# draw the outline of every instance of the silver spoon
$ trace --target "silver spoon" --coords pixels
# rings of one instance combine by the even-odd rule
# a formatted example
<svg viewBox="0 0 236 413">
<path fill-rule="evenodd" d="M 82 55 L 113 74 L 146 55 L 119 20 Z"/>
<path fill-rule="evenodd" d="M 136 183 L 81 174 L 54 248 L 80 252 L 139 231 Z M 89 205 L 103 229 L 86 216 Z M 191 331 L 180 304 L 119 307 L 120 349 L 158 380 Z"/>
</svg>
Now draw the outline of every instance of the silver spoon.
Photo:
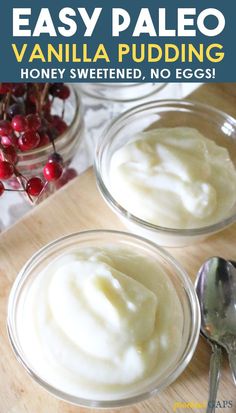
<svg viewBox="0 0 236 413">
<path fill-rule="evenodd" d="M 201 324 L 201 332 L 208 340 L 212 347 L 213 351 L 210 364 L 210 381 L 209 400 L 207 413 L 214 412 L 215 410 L 214 406 L 216 398 L 220 375 L 221 355 L 222 353 L 221 346 L 225 348 L 228 353 L 231 368 L 234 381 L 236 385 L 236 269 L 233 263 L 218 257 L 213 257 L 206 261 L 202 266 L 199 271 L 196 282 L 196 290 L 200 303 L 202 323 Z"/>
</svg>

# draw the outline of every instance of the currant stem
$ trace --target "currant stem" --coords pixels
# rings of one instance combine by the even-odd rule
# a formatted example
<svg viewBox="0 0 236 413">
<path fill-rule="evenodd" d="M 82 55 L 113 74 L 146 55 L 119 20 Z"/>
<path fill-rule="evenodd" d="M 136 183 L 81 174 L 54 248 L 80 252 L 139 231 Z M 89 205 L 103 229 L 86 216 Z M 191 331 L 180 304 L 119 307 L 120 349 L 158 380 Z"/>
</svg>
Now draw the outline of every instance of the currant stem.
<svg viewBox="0 0 236 413">
<path fill-rule="evenodd" d="M 8 92 L 6 96 L 5 104 L 5 108 L 4 117 L 3 117 L 5 121 L 7 118 L 7 114 L 8 110 L 11 97 L 11 92 Z"/>
<path fill-rule="evenodd" d="M 23 174 L 22 175 L 16 167 L 14 169 L 15 176 L 18 178 L 20 178 L 26 181 L 27 183 L 27 179 Z"/>
<path fill-rule="evenodd" d="M 41 97 L 40 104 L 40 113 L 41 113 L 43 105 L 45 101 L 46 97 L 48 94 L 49 89 L 50 85 L 49 83 L 46 83 L 43 90 Z"/>
<path fill-rule="evenodd" d="M 52 141 L 51 141 L 54 152 L 55 154 L 56 152 L 56 148 L 55 143 L 53 138 Z"/>
<path fill-rule="evenodd" d="M 64 119 L 65 111 L 65 101 L 63 101 L 63 103 L 62 116 L 61 114 L 62 119 Z"/>
<path fill-rule="evenodd" d="M 36 93 L 36 108 L 37 112 L 40 112 L 41 111 L 40 100 L 40 96 L 38 84 L 35 84 L 34 86 Z"/>
<path fill-rule="evenodd" d="M 25 190 L 23 189 L 13 189 L 5 188 L 4 191 L 7 192 L 25 192 Z"/>
</svg>

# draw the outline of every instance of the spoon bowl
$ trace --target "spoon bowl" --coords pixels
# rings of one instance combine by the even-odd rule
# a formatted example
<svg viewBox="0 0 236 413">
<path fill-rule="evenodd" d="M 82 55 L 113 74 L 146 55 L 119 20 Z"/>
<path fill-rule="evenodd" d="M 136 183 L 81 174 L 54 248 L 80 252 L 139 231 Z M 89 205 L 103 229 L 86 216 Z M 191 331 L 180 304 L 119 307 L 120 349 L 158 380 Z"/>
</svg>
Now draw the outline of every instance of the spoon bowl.
<svg viewBox="0 0 236 413">
<path fill-rule="evenodd" d="M 228 354 L 234 382 L 236 385 L 236 271 L 235 262 L 231 262 L 219 257 L 212 257 L 203 264 L 199 271 L 196 282 L 196 290 L 200 303 L 201 316 L 202 320 L 201 327 L 201 332 L 211 341 L 225 348 Z"/>
</svg>

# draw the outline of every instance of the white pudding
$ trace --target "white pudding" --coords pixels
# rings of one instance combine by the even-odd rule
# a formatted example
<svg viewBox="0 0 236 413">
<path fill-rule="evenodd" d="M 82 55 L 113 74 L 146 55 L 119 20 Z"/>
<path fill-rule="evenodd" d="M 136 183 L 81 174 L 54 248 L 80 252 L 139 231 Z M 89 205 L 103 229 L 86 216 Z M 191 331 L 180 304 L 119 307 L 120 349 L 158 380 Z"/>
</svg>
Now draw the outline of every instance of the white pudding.
<svg viewBox="0 0 236 413">
<path fill-rule="evenodd" d="M 179 229 L 200 228 L 218 222 L 228 215 L 236 202 L 236 170 L 227 150 L 204 136 L 195 129 L 184 127 L 162 128 L 146 131 L 137 135 L 128 143 L 116 151 L 112 157 L 109 174 L 110 188 L 111 193 L 115 200 L 131 214 L 149 223 L 163 227 Z"/>
<path fill-rule="evenodd" d="M 183 310 L 174 287 L 163 270 L 156 262 L 136 254 L 128 249 L 109 247 L 101 249 L 84 247 L 60 256 L 49 264 L 29 285 L 20 299 L 17 317 L 17 324 L 21 346 L 33 370 L 48 383 L 60 390 L 74 396 L 96 400 L 110 400 L 131 395 L 144 388 L 166 371 L 171 364 L 177 359 L 180 352 L 183 327 Z"/>
</svg>

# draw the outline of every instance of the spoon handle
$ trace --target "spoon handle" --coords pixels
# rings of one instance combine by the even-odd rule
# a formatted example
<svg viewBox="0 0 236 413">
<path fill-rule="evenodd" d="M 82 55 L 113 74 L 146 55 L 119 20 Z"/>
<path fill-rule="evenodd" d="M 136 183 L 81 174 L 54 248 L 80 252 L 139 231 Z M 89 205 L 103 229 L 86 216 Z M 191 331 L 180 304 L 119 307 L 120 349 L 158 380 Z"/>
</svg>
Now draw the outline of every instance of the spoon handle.
<svg viewBox="0 0 236 413">
<path fill-rule="evenodd" d="M 229 363 L 231 368 L 233 378 L 235 386 L 236 384 L 236 351 L 230 350 L 228 350 Z"/>
<path fill-rule="evenodd" d="M 220 376 L 220 372 L 222 353 L 222 348 L 216 344 L 210 343 L 212 347 L 213 352 L 211 356 L 210 362 L 209 383 L 209 397 L 208 402 L 207 409 L 206 413 L 214 413 L 215 411 L 215 405 L 217 394 Z"/>
</svg>

